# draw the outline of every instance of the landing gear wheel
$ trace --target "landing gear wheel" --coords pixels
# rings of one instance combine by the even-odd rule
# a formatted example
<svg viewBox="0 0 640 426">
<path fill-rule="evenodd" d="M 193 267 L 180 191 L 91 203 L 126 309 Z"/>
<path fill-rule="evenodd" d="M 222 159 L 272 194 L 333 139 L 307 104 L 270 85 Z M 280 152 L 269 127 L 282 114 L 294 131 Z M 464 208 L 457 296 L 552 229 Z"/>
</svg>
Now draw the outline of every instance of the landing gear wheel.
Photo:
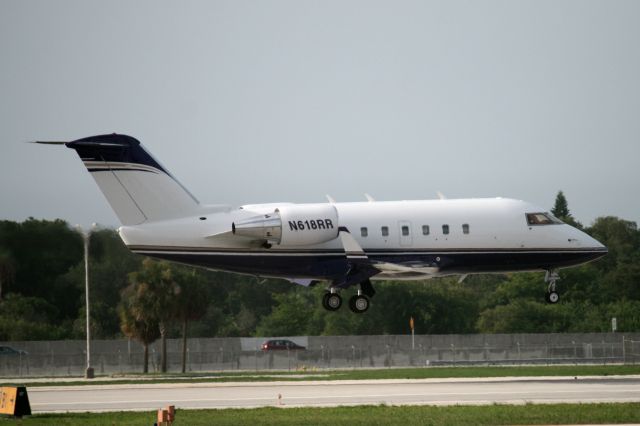
<svg viewBox="0 0 640 426">
<path fill-rule="evenodd" d="M 337 293 L 332 293 L 328 292 L 323 296 L 322 303 L 324 308 L 330 311 L 336 311 L 340 308 L 342 304 L 342 300 L 341 296 Z"/>
<path fill-rule="evenodd" d="M 353 295 L 349 300 L 349 306 L 352 312 L 357 313 L 363 313 L 367 311 L 370 305 L 369 299 L 363 295 Z"/>
<path fill-rule="evenodd" d="M 554 304 L 558 302 L 559 300 L 559 295 L 557 292 L 553 291 L 547 293 L 546 298 L 549 303 Z"/>
</svg>

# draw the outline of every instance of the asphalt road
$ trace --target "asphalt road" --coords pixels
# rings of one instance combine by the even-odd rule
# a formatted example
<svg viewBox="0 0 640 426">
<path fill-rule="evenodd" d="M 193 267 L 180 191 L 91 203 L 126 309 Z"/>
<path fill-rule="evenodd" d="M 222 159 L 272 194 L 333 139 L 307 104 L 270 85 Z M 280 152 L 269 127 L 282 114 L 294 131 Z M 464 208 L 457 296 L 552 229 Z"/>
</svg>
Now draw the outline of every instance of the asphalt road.
<svg viewBox="0 0 640 426">
<path fill-rule="evenodd" d="M 227 383 L 182 383 L 126 385 L 101 385 L 32 387 L 28 391 L 33 412 L 152 410 L 171 404 L 180 409 L 215 408 L 246 408 L 272 406 L 296 407 L 303 406 L 326 406 L 376 404 L 403 405 L 506 404 L 570 402 L 640 402 L 640 377 L 580 378 L 531 378 L 407 380 L 281 382 Z"/>
</svg>

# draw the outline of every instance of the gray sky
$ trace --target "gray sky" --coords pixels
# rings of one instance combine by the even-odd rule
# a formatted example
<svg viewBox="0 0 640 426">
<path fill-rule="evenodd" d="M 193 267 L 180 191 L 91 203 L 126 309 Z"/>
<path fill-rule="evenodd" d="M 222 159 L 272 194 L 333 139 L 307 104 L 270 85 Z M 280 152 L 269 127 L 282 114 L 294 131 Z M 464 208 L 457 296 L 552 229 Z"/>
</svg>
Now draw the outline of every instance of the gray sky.
<svg viewBox="0 0 640 426">
<path fill-rule="evenodd" d="M 364 200 L 364 191 L 381 200 L 434 198 L 438 189 L 450 198 L 498 196 L 512 197 L 551 207 L 558 189 L 564 190 L 575 218 L 587 224 L 600 215 L 614 215 L 640 222 L 640 199 L 638 195 L 640 140 L 640 4 L 636 1 L 242 1 L 0 1 L 0 219 L 63 218 L 72 223 L 118 225 L 117 219 L 74 152 L 65 148 L 30 145 L 22 142 L 35 139 L 70 140 L 101 133 L 127 133 L 139 139 L 201 202 L 238 204 L 281 201 L 322 202 L 327 192 L 339 201 Z"/>
</svg>

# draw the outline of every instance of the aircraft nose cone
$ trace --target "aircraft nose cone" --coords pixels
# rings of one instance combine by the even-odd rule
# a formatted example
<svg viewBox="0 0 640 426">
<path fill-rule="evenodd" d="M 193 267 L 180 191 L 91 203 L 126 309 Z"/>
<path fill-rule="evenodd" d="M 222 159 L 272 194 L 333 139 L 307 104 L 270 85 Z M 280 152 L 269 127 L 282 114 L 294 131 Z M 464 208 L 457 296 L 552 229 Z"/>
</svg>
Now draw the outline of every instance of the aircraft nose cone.
<svg viewBox="0 0 640 426">
<path fill-rule="evenodd" d="M 600 258 L 604 256 L 608 253 L 607 247 L 603 244 L 583 231 L 574 228 L 571 231 L 571 235 L 569 238 L 569 244 L 577 248 L 580 252 L 579 256 L 581 260 L 581 263 L 589 262 Z"/>
<path fill-rule="evenodd" d="M 589 237 L 591 241 L 593 244 L 594 248 L 598 249 L 605 252 L 606 253 L 608 253 L 608 248 L 603 244 L 599 241 L 592 237 Z"/>
<path fill-rule="evenodd" d="M 593 243 L 593 254 L 594 252 L 593 260 L 600 258 L 608 254 L 608 248 L 603 244 L 597 240 L 591 237 L 589 237 L 591 240 L 592 245 Z"/>
</svg>

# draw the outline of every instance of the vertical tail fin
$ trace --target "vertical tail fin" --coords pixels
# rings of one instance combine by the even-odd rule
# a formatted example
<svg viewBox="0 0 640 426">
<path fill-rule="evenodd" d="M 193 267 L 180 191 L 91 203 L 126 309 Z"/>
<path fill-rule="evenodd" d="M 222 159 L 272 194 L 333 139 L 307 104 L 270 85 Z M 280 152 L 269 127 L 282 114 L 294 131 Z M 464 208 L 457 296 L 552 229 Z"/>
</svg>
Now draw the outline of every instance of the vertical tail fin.
<svg viewBox="0 0 640 426">
<path fill-rule="evenodd" d="M 148 153 L 137 139 L 126 135 L 110 134 L 89 137 L 66 143 L 67 147 L 75 150 L 93 177 L 123 225 L 134 225 L 149 221 L 165 220 L 197 214 L 200 202 Z"/>
</svg>

